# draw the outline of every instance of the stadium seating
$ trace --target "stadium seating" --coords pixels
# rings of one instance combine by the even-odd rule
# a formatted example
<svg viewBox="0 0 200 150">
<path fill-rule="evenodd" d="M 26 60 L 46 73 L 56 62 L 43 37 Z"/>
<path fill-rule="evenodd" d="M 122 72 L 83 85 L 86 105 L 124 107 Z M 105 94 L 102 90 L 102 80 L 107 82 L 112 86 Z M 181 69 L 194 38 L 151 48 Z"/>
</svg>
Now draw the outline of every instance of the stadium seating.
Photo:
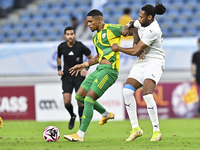
<svg viewBox="0 0 200 150">
<path fill-rule="evenodd" d="M 16 42 L 45 41 L 62 40 L 63 29 L 67 26 L 71 25 L 70 18 L 74 15 L 78 20 L 80 24 L 82 20 L 86 16 L 87 12 L 91 9 L 91 0 L 37 0 L 25 0 L 26 2 L 31 1 L 30 6 L 23 8 L 18 14 L 18 21 L 10 21 L 8 16 L 4 19 L 8 21 L 0 22 L 1 29 L 0 32 L 0 42 Z M 199 22 L 200 22 L 200 0 L 162 0 L 162 2 L 167 8 L 166 13 L 162 16 L 156 15 L 156 19 L 159 23 L 165 37 L 197 36 L 200 32 Z M 103 6 L 104 21 L 108 23 L 118 23 L 118 19 L 123 15 L 123 9 L 129 7 L 131 10 L 131 15 L 133 19 L 138 19 L 138 14 L 142 6 L 148 3 L 154 5 L 158 0 L 117 0 L 110 0 Z M 15 0 L 0 0 L 0 10 L 5 9 L 9 9 L 14 8 Z"/>
</svg>

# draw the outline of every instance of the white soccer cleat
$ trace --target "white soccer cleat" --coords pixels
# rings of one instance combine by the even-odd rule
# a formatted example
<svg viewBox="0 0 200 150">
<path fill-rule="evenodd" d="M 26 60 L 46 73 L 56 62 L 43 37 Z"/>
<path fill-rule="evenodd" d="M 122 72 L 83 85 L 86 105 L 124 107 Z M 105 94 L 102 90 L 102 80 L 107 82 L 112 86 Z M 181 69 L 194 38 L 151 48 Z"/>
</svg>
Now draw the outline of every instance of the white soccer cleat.
<svg viewBox="0 0 200 150">
<path fill-rule="evenodd" d="M 143 132 L 140 127 L 135 127 L 137 128 L 133 128 L 131 132 L 129 133 L 131 133 L 128 139 L 124 140 L 127 141 L 132 141 L 136 139 L 137 137 L 141 137 L 143 134 Z"/>
<path fill-rule="evenodd" d="M 64 135 L 64 138 L 72 142 L 83 142 L 84 140 L 79 137 L 77 133 L 73 133 L 75 134 L 68 135 Z"/>
</svg>

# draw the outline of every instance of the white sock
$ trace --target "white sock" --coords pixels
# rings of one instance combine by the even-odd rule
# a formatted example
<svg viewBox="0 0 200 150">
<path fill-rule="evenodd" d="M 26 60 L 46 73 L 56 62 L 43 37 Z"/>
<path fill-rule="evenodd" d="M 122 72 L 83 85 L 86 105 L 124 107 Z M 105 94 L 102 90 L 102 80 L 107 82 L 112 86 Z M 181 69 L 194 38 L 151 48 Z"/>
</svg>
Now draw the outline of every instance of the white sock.
<svg viewBox="0 0 200 150">
<path fill-rule="evenodd" d="M 105 112 L 101 114 L 104 118 L 108 117 L 109 116 L 109 112 L 105 111 Z"/>
<path fill-rule="evenodd" d="M 123 88 L 123 94 L 125 101 L 126 108 L 131 124 L 133 129 L 134 128 L 140 126 L 138 125 L 138 121 L 136 109 L 136 102 L 135 98 L 133 94 L 134 94 L 134 91 L 130 89 L 126 88 Z"/>
<path fill-rule="evenodd" d="M 146 94 L 148 95 L 144 95 L 143 97 L 147 105 L 147 110 L 151 121 L 153 126 L 153 131 L 160 131 L 159 126 L 158 115 L 157 110 L 157 106 L 153 97 L 153 94 Z"/>
<path fill-rule="evenodd" d="M 82 130 L 78 130 L 77 133 L 80 138 L 83 139 L 86 132 L 80 131 Z"/>
</svg>

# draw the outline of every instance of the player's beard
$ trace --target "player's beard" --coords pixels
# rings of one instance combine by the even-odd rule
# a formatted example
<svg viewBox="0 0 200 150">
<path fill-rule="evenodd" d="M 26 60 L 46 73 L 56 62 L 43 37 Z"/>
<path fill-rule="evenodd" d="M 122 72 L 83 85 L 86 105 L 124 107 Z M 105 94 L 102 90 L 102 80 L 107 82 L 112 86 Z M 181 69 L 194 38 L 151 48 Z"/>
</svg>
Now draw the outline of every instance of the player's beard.
<svg viewBox="0 0 200 150">
<path fill-rule="evenodd" d="M 67 41 L 68 43 L 73 44 L 75 40 L 71 38 L 70 37 Z"/>
</svg>

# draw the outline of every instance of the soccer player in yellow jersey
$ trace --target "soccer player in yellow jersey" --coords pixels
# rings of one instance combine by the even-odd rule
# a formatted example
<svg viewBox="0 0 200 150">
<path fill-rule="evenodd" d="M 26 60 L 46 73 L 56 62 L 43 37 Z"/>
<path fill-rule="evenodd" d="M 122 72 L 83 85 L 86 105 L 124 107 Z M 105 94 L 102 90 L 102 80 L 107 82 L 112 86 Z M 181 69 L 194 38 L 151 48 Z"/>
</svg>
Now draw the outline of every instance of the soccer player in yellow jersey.
<svg viewBox="0 0 200 150">
<path fill-rule="evenodd" d="M 123 26 L 118 24 L 107 24 L 103 22 L 103 14 L 98 10 L 95 9 L 90 11 L 87 15 L 87 20 L 89 28 L 92 32 L 97 31 L 97 33 L 93 37 L 93 42 L 96 48 L 97 54 L 94 58 L 84 63 L 75 66 L 70 69 L 72 75 L 76 73 L 77 76 L 78 72 L 86 67 L 99 63 L 99 64 L 95 71 L 92 73 L 84 80 L 75 96 L 78 101 L 84 103 L 85 108 L 84 109 L 82 117 L 81 125 L 77 133 L 70 135 L 64 135 L 64 137 L 70 141 L 76 141 L 83 142 L 83 138 L 90 123 L 93 116 L 93 109 L 97 110 L 102 116 L 102 118 L 99 123 L 101 125 L 105 124 L 108 119 L 114 119 L 115 115 L 112 113 L 107 112 L 105 108 L 96 101 L 97 99 L 101 97 L 106 90 L 113 84 L 114 84 L 118 77 L 118 73 L 120 61 L 120 52 L 112 52 L 111 45 L 114 43 L 118 43 L 120 46 L 121 34 L 120 32 Z"/>
</svg>

